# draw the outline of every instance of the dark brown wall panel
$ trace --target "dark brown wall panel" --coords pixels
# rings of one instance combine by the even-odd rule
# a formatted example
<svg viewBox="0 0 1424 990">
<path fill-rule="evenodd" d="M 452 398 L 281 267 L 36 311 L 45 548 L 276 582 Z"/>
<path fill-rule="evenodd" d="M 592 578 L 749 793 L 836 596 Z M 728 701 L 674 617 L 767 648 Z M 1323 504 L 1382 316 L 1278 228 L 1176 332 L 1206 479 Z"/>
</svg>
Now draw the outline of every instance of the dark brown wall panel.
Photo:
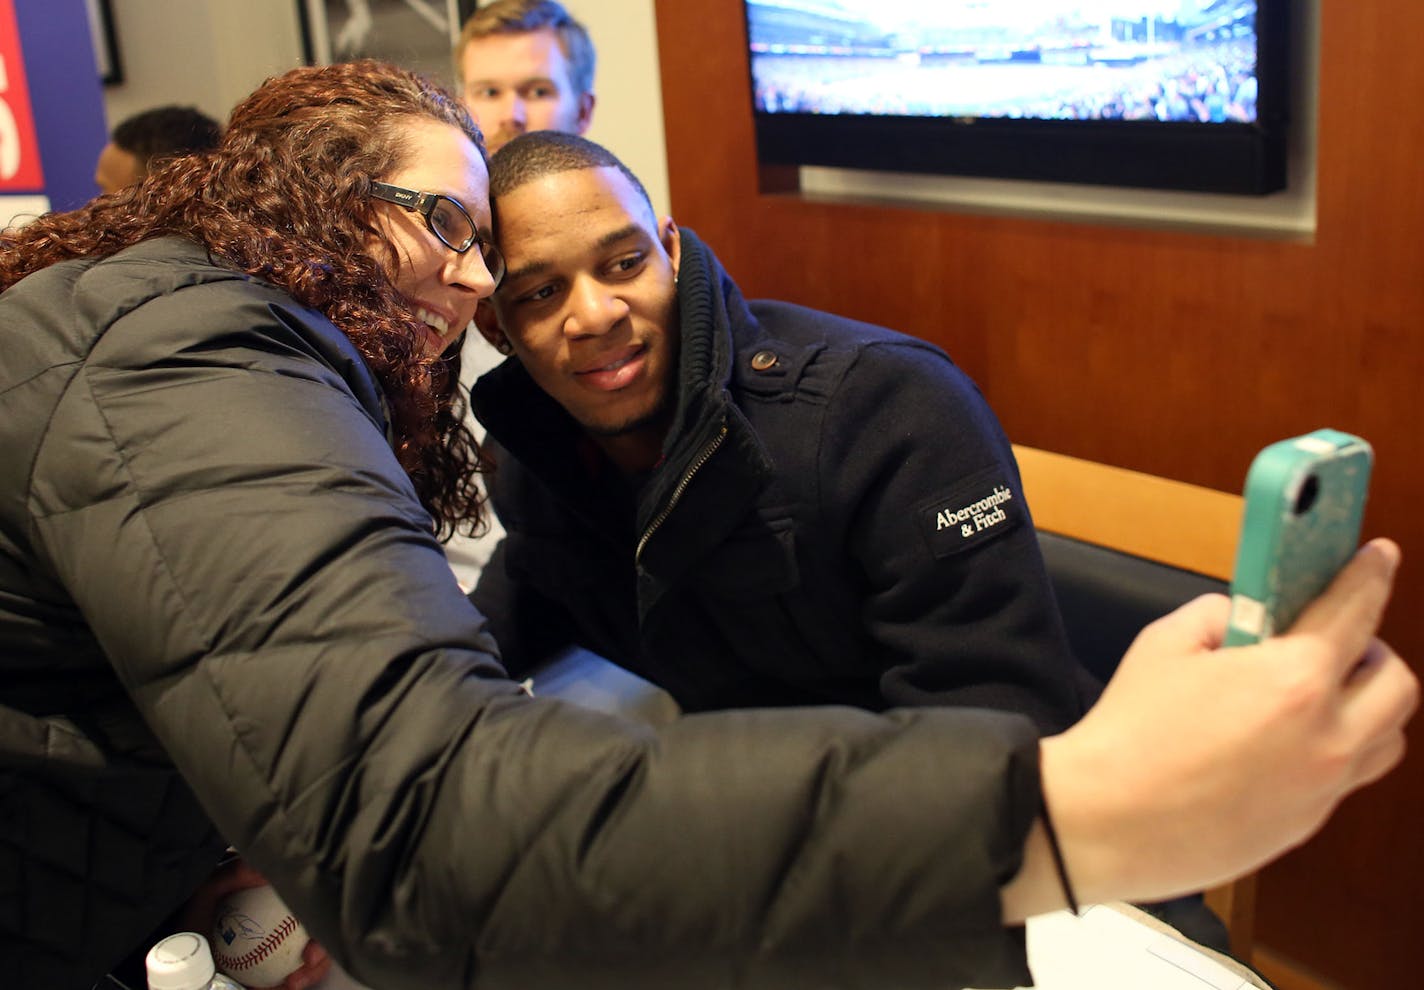
<svg viewBox="0 0 1424 990">
<path fill-rule="evenodd" d="M 1424 586 L 1424 445 L 1420 444 L 1424 359 L 1424 60 L 1424 4 L 1401 0 L 1362 4 L 1323 0 L 1317 232 L 1312 242 L 975 215 L 930 208 L 818 202 L 774 191 L 785 179 L 756 168 L 740 5 L 736 0 L 656 0 L 674 216 L 711 242 L 748 295 L 780 297 L 888 325 L 940 343 L 979 381 L 1015 441 L 1228 490 L 1238 490 L 1252 454 L 1266 442 L 1325 425 L 1360 433 L 1376 444 L 1379 462 L 1366 531 L 1395 537 L 1407 555 L 1385 633 L 1411 659 L 1424 658 L 1424 630 L 1417 615 Z M 1387 780 L 1347 802 L 1324 833 L 1265 872 L 1260 893 L 1258 939 L 1349 987 L 1408 986 L 1417 976 L 1411 948 L 1424 922 L 1418 891 L 1424 888 L 1424 761 L 1415 755 Z"/>
</svg>

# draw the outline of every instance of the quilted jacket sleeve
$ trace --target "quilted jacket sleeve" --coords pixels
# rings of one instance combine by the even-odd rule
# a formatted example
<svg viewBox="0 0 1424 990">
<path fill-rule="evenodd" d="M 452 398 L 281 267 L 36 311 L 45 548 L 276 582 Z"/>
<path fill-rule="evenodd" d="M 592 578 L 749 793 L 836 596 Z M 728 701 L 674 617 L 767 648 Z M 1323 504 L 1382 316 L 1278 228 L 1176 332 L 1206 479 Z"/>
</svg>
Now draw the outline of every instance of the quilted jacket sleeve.
<svg viewBox="0 0 1424 990">
<path fill-rule="evenodd" d="M 1027 720 L 979 712 L 926 711 L 879 716 L 839 709 L 689 717 L 657 733 L 557 702 L 528 698 L 503 675 L 479 614 L 459 592 L 415 496 L 387 446 L 374 388 L 349 346 L 326 321 L 257 286 L 235 281 L 177 290 L 112 320 L 58 408 L 36 465 L 30 503 L 37 538 L 149 724 L 222 832 L 267 874 L 318 937 L 357 978 L 378 988 L 497 987 L 947 986 L 1026 983 L 1022 936 L 999 927 L 997 887 L 1017 870 L 1020 845 L 1038 806 L 1036 746 Z"/>
</svg>

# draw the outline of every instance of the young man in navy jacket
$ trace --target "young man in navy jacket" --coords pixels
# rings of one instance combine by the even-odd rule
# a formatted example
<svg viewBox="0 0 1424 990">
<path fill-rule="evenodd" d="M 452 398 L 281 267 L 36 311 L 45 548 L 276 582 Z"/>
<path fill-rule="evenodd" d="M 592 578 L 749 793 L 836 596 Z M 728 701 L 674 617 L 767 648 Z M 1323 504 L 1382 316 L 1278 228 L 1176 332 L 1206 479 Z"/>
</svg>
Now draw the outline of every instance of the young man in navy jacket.
<svg viewBox="0 0 1424 990">
<path fill-rule="evenodd" d="M 939 348 L 916 338 L 786 303 L 746 300 L 696 234 L 657 217 L 639 181 L 608 151 L 577 136 L 547 132 L 526 134 L 503 148 L 491 165 L 497 234 L 510 266 L 485 335 L 511 359 L 479 381 L 472 396 L 498 462 L 491 495 L 508 534 L 471 597 L 492 623 L 506 663 L 518 676 L 569 642 L 591 649 L 668 690 L 685 711 L 826 702 L 877 710 L 904 705 L 956 705 L 1022 711 L 1047 734 L 1071 726 L 1096 696 L 1097 685 L 1071 655 L 1060 624 L 1008 441 L 977 388 Z"/>
</svg>

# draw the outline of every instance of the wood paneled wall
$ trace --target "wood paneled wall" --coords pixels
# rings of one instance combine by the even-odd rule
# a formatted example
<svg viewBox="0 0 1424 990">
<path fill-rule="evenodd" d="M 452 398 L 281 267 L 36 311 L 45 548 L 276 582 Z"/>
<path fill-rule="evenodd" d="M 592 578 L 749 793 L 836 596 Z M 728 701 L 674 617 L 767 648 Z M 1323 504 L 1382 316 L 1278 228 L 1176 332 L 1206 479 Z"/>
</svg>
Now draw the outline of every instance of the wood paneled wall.
<svg viewBox="0 0 1424 990">
<path fill-rule="evenodd" d="M 1325 425 L 1359 433 L 1376 444 L 1377 465 L 1366 535 L 1391 535 L 1407 554 L 1385 633 L 1416 665 L 1424 656 L 1424 445 L 1420 411 L 1424 379 L 1424 7 L 1412 0 L 1323 0 L 1320 78 L 1318 232 L 1313 243 L 963 214 L 941 210 L 818 203 L 770 192 L 778 176 L 760 176 L 755 160 L 740 0 L 656 0 L 673 213 L 708 239 L 749 296 L 776 296 L 893 327 L 940 343 L 980 383 L 1014 441 L 1237 492 L 1252 454 L 1267 442 Z M 1257 940 L 1350 987 L 1406 986 L 1418 979 L 1415 944 L 1424 924 L 1419 891 L 1424 888 L 1424 758 L 1414 754 L 1388 779 L 1345 803 L 1323 834 L 1265 871 L 1260 890 Z"/>
</svg>

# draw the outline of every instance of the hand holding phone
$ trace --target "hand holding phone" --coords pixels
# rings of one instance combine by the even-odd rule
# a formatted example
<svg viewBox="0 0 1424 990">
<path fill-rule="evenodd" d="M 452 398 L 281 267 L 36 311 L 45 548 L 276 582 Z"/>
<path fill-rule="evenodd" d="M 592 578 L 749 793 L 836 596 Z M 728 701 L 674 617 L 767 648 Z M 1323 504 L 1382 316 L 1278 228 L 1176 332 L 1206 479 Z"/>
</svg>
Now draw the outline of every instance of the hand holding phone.
<svg viewBox="0 0 1424 990">
<path fill-rule="evenodd" d="M 1372 447 L 1363 439 L 1329 428 L 1266 446 L 1253 461 L 1246 480 L 1244 516 L 1231 589 L 1232 605 L 1225 642 L 1227 646 L 1250 644 L 1288 629 L 1305 606 L 1321 593 L 1357 548 L 1373 459 Z"/>
</svg>

